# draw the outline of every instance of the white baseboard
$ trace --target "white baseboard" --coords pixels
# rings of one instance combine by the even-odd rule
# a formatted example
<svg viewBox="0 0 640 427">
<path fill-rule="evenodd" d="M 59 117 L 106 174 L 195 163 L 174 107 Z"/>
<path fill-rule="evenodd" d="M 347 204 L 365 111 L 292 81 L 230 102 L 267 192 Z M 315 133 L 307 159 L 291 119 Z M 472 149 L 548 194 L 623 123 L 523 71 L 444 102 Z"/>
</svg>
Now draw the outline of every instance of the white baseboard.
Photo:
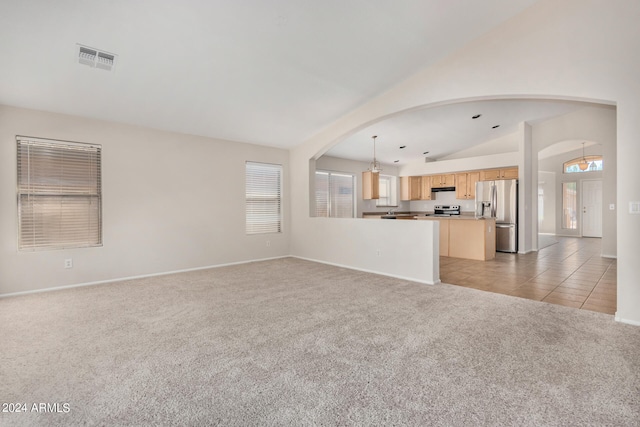
<svg viewBox="0 0 640 427">
<path fill-rule="evenodd" d="M 365 272 L 399 279 L 406 280 L 429 285 L 433 285 L 441 283 L 440 278 L 435 282 L 422 280 L 410 277 L 403 276 L 391 274 L 386 273 L 373 270 L 359 268 L 351 266 L 320 260 L 298 256 L 291 255 L 291 257 L 313 262 L 344 268 L 352 270 Z"/>
<path fill-rule="evenodd" d="M 53 287 L 33 290 L 10 293 L 0 294 L 0 298 L 4 298 L 30 294 L 54 291 L 66 289 L 112 283 L 136 279 L 154 277 L 186 272 L 210 269 L 256 262 L 265 261 L 291 257 L 288 255 L 275 257 L 250 260 L 221 264 L 170 271 L 117 278 L 76 284 Z"/>
<path fill-rule="evenodd" d="M 617 255 L 611 255 L 605 254 L 601 254 L 601 257 L 606 258 L 613 259 L 617 259 Z"/>
<path fill-rule="evenodd" d="M 640 326 L 640 321 L 626 319 L 620 318 L 617 312 L 616 312 L 614 317 L 615 321 L 622 323 L 631 325 L 636 326 Z"/>
</svg>

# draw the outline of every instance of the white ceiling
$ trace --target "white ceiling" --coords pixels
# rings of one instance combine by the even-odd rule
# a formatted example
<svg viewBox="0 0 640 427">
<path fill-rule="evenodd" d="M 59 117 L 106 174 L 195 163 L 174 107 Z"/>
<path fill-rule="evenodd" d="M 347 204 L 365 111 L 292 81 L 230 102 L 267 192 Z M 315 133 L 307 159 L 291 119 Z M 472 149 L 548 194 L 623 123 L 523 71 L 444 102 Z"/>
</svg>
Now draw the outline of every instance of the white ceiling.
<svg viewBox="0 0 640 427">
<path fill-rule="evenodd" d="M 44 110 L 115 121 L 172 131 L 287 148 L 299 144 L 345 114 L 423 68 L 440 59 L 530 6 L 535 0 L 228 0 L 121 0 L 99 1 L 73 0 L 1 0 L 0 5 L 0 104 Z M 114 73 L 77 64 L 77 43 L 118 54 Z M 452 142 L 425 136 L 420 142 L 433 148 Z M 380 142 L 386 137 L 380 132 Z"/>
<path fill-rule="evenodd" d="M 435 160 L 482 143 L 504 137 L 517 131 L 520 123 L 525 121 L 531 124 L 583 108 L 589 104 L 577 102 L 528 99 L 498 99 L 492 100 L 458 103 L 407 112 L 379 122 L 357 132 L 333 147 L 325 154 L 330 156 L 370 162 L 373 156 L 373 144 L 372 136 L 376 134 L 376 159 L 384 164 L 397 164 L 402 165 L 421 157 L 428 157 Z M 482 115 L 476 119 L 471 118 L 478 114 Z"/>
</svg>

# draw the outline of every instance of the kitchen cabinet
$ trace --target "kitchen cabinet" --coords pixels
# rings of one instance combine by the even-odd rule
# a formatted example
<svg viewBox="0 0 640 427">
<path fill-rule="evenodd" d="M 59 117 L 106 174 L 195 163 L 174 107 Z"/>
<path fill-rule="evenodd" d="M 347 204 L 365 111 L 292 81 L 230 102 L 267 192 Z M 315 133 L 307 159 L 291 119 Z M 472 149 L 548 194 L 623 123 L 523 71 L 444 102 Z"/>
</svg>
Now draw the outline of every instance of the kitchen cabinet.
<svg viewBox="0 0 640 427">
<path fill-rule="evenodd" d="M 518 179 L 518 167 L 512 167 L 510 168 L 497 169 L 483 170 L 481 172 L 481 181 L 487 181 L 503 179 Z"/>
<path fill-rule="evenodd" d="M 401 201 L 420 200 L 421 196 L 422 176 L 404 176 L 400 177 L 401 197 Z"/>
<path fill-rule="evenodd" d="M 454 187 L 455 185 L 455 174 L 445 174 L 441 175 L 430 175 L 431 183 L 431 188 Z"/>
<path fill-rule="evenodd" d="M 415 220 L 424 220 L 439 221 L 440 226 L 439 245 L 440 256 L 444 256 L 476 260 L 489 260 L 495 258 L 496 239 L 495 230 L 495 219 L 491 218 L 481 219 L 458 217 L 460 218 L 438 218 L 431 216 L 417 216 Z"/>
<path fill-rule="evenodd" d="M 420 199 L 423 200 L 432 200 L 432 196 L 431 177 L 429 176 L 421 176 L 421 195 Z"/>
<path fill-rule="evenodd" d="M 475 189 L 476 183 L 480 178 L 480 172 L 468 172 L 466 173 L 462 173 L 456 174 L 455 180 L 456 184 L 456 199 L 475 199 Z"/>
<path fill-rule="evenodd" d="M 449 257 L 479 260 L 495 259 L 496 247 L 495 219 L 490 218 L 477 220 L 450 220 L 449 231 Z"/>
<path fill-rule="evenodd" d="M 364 200 L 379 199 L 379 172 L 366 171 L 362 173 L 362 196 Z"/>
</svg>

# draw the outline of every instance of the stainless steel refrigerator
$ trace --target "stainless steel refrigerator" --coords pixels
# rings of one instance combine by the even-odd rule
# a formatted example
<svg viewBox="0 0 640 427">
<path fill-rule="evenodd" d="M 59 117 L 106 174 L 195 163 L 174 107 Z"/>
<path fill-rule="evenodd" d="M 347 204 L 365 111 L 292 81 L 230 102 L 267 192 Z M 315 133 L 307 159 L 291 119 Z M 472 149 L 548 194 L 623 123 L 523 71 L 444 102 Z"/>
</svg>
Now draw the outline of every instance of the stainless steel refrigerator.
<svg viewBox="0 0 640 427">
<path fill-rule="evenodd" d="M 511 180 L 479 181 L 476 185 L 476 216 L 481 217 L 496 218 L 496 250 L 502 252 L 509 252 L 514 253 L 518 250 L 517 246 L 518 196 L 518 181 L 515 179 Z"/>
</svg>

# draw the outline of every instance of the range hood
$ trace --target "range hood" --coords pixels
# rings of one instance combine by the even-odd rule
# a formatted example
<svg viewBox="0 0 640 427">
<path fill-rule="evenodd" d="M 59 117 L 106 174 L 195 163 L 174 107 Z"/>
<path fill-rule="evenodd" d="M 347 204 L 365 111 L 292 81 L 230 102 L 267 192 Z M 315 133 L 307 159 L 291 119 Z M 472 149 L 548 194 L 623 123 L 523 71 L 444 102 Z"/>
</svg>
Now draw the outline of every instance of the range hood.
<svg viewBox="0 0 640 427">
<path fill-rule="evenodd" d="M 433 192 L 440 192 L 451 191 L 455 191 L 456 189 L 456 188 L 452 186 L 450 187 L 435 187 L 430 190 Z"/>
</svg>

